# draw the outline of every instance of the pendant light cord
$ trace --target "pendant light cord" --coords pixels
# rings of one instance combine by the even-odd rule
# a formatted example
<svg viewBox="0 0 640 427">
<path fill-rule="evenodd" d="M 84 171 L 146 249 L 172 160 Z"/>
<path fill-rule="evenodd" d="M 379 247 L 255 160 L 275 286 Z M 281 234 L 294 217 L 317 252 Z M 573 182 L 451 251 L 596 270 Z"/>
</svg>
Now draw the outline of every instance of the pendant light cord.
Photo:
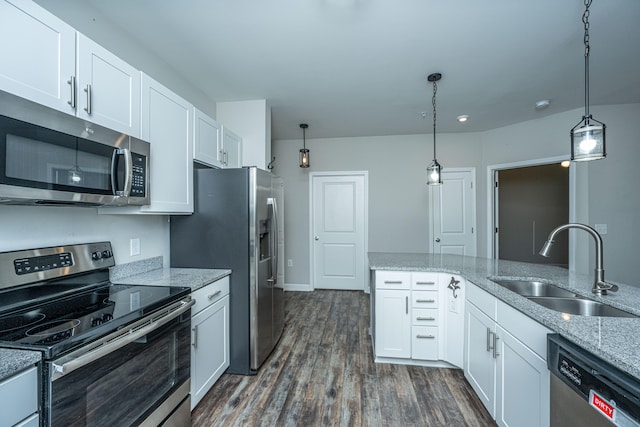
<svg viewBox="0 0 640 427">
<path fill-rule="evenodd" d="M 589 56 L 590 52 L 589 33 L 589 17 L 590 13 L 589 8 L 591 6 L 592 0 L 584 0 L 585 10 L 583 14 L 582 19 L 584 26 L 584 40 L 583 38 L 585 49 L 585 114 L 585 118 L 589 119 Z"/>
<path fill-rule="evenodd" d="M 434 161 L 436 158 L 436 101 L 437 83 L 435 79 L 433 82 L 433 95 L 432 99 L 433 113 L 433 143 Z"/>
</svg>

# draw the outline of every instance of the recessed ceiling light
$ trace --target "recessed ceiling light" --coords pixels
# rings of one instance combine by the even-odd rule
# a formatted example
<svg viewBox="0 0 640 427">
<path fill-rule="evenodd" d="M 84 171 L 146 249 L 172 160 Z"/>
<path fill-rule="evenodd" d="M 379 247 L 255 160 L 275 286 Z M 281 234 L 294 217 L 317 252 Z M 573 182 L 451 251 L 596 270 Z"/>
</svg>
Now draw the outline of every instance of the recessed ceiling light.
<svg viewBox="0 0 640 427">
<path fill-rule="evenodd" d="M 457 117 L 457 120 L 461 123 L 463 123 L 467 121 L 469 117 L 468 115 L 461 115 Z"/>
<path fill-rule="evenodd" d="M 545 99 L 546 100 L 541 100 L 536 102 L 535 105 L 535 109 L 537 110 L 541 110 L 545 109 L 550 105 L 550 101 Z"/>
<path fill-rule="evenodd" d="M 571 162 L 570 160 L 565 160 L 561 162 L 561 166 L 567 168 L 570 166 Z"/>
</svg>

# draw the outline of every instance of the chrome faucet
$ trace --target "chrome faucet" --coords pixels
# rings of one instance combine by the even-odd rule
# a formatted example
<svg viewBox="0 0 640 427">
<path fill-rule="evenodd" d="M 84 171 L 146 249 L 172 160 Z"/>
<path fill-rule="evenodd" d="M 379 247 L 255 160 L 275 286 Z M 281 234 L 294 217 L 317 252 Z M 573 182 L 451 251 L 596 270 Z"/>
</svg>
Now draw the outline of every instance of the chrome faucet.
<svg viewBox="0 0 640 427">
<path fill-rule="evenodd" d="M 559 226 L 551 231 L 543 247 L 538 254 L 548 258 L 551 247 L 555 242 L 554 240 L 557 234 L 562 231 L 571 228 L 575 228 L 583 230 L 589 233 L 594 238 L 596 246 L 596 257 L 595 278 L 592 292 L 597 295 L 606 295 L 608 290 L 614 292 L 618 290 L 618 286 L 613 284 L 607 283 L 604 279 L 603 256 L 603 245 L 602 238 L 596 230 L 586 225 L 578 223 L 570 223 Z"/>
</svg>

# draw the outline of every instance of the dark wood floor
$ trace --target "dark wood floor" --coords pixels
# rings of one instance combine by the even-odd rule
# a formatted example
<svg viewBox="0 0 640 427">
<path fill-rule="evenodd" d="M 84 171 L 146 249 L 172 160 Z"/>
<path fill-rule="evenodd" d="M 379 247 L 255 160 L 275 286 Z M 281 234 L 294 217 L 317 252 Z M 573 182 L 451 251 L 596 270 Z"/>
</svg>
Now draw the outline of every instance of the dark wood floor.
<svg viewBox="0 0 640 427">
<path fill-rule="evenodd" d="M 285 292 L 286 304 L 285 331 L 273 354 L 268 358 L 255 376 L 247 376 L 224 374 L 194 410 L 192 416 L 192 426 L 461 426 L 491 426 L 495 424 L 464 378 L 461 370 L 428 368 L 374 363 L 369 334 L 369 296 L 361 292 L 318 290 L 312 292 Z"/>
</svg>

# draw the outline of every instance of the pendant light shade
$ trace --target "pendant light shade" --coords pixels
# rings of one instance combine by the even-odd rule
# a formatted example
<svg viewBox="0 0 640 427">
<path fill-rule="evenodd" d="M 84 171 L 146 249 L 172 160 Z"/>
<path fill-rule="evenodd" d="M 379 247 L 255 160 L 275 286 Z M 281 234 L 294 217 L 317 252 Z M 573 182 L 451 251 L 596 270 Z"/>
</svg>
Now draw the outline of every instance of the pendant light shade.
<svg viewBox="0 0 640 427">
<path fill-rule="evenodd" d="M 433 161 L 427 168 L 427 185 L 437 185 L 442 184 L 441 175 L 441 167 L 436 158 L 436 101 L 437 83 L 442 77 L 441 73 L 433 73 L 428 76 L 427 80 L 433 83 L 433 95 L 432 99 L 433 113 Z"/>
<path fill-rule="evenodd" d="M 589 111 L 589 56 L 590 52 L 589 35 L 589 17 L 590 13 L 589 8 L 593 0 L 584 0 L 585 10 L 583 14 L 582 19 L 584 25 L 585 65 L 585 113 L 580 122 L 571 129 L 571 161 L 585 161 L 602 159 L 606 157 L 605 136 L 606 125 L 593 118 Z"/>
<path fill-rule="evenodd" d="M 300 163 L 299 164 L 300 168 L 308 168 L 310 167 L 309 156 L 310 154 L 309 149 L 306 148 L 306 132 L 305 132 L 308 127 L 308 124 L 300 124 L 300 128 L 304 129 L 303 130 L 303 147 L 300 151 L 299 159 Z"/>
</svg>

